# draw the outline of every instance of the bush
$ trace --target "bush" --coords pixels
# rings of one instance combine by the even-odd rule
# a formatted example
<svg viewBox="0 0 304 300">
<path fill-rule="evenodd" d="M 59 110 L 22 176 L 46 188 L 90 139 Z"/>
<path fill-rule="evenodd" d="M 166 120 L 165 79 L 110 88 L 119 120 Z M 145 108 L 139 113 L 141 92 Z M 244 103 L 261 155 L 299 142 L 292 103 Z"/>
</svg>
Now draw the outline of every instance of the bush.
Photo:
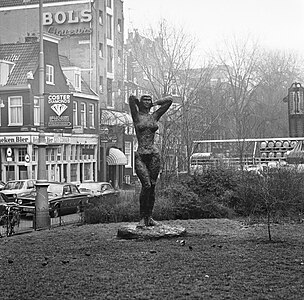
<svg viewBox="0 0 304 300">
<path fill-rule="evenodd" d="M 160 189 L 161 184 L 157 185 L 156 199 L 153 216 L 157 220 L 212 218 L 230 218 L 236 216 L 248 217 L 249 216 L 256 218 L 266 216 L 270 213 L 274 218 L 285 217 L 290 217 L 294 216 L 302 219 L 304 211 L 304 174 L 298 172 L 294 170 L 275 169 L 267 173 L 262 174 L 225 169 L 212 169 L 203 174 L 191 176 L 187 176 L 180 179 L 175 178 L 174 182 L 168 182 L 165 189 Z M 109 203 L 99 203 L 88 207 L 85 211 L 85 221 L 89 223 L 112 222 L 134 222 L 139 221 L 139 190 L 126 190 L 121 192 L 117 201 Z"/>
</svg>

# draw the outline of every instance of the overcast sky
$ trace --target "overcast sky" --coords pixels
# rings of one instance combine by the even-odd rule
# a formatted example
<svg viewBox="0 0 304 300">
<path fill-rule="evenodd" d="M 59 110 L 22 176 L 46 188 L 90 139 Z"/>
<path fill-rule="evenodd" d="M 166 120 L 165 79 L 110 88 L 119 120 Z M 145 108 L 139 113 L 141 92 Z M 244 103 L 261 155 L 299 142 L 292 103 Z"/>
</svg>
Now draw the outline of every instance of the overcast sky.
<svg viewBox="0 0 304 300">
<path fill-rule="evenodd" d="M 233 35 L 242 36 L 253 35 L 263 47 L 267 48 L 299 51 L 304 57 L 304 0 L 124 0 L 124 6 L 125 26 L 130 30 L 134 28 L 142 29 L 157 23 L 161 18 L 165 18 L 169 22 L 175 26 L 182 25 L 187 32 L 199 40 L 199 48 L 207 51 L 211 50 L 225 38 Z"/>
</svg>

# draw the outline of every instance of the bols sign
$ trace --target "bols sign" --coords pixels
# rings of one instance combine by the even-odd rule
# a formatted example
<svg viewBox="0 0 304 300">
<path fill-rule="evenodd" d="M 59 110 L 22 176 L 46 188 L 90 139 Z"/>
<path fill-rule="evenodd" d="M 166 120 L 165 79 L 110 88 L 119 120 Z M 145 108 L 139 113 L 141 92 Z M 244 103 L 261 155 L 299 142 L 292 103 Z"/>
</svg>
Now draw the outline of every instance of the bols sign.
<svg viewBox="0 0 304 300">
<path fill-rule="evenodd" d="M 72 117 L 73 119 L 73 103 L 71 94 L 62 93 L 58 94 L 50 94 L 46 95 L 46 111 L 45 109 L 46 115 L 46 126 L 49 128 L 58 128 L 56 129 L 72 128 L 73 122 Z"/>
<path fill-rule="evenodd" d="M 76 27 L 80 24 L 87 24 L 92 21 L 92 16 L 90 10 L 84 9 L 85 10 L 78 11 L 70 10 L 66 12 L 60 11 L 54 13 L 48 12 L 43 13 L 43 25 L 48 27 L 47 32 L 53 34 L 61 36 L 71 36 L 87 34 L 92 34 L 92 29 L 87 25 L 80 27 Z M 75 24 L 76 26 L 70 27 L 57 27 L 57 25 L 73 25 Z"/>
</svg>

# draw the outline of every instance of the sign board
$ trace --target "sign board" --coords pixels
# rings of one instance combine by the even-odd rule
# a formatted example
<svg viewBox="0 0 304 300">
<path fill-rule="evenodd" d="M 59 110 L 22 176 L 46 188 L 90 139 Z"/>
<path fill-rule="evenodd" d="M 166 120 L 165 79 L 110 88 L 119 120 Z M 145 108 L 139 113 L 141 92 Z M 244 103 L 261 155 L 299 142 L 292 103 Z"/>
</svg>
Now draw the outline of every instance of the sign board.
<svg viewBox="0 0 304 300">
<path fill-rule="evenodd" d="M 11 157 L 12 155 L 12 149 L 9 147 L 8 147 L 6 152 L 7 156 L 7 157 Z"/>
<path fill-rule="evenodd" d="M 31 155 L 27 154 L 25 156 L 25 162 L 28 163 L 30 162 L 30 156 Z"/>
<path fill-rule="evenodd" d="M 52 93 L 45 96 L 46 109 L 45 112 L 46 127 L 49 128 L 59 129 L 72 128 L 73 124 L 73 102 L 72 95 L 68 93 Z"/>
<path fill-rule="evenodd" d="M 7 157 L 7 162 L 12 162 L 12 157 Z"/>
</svg>

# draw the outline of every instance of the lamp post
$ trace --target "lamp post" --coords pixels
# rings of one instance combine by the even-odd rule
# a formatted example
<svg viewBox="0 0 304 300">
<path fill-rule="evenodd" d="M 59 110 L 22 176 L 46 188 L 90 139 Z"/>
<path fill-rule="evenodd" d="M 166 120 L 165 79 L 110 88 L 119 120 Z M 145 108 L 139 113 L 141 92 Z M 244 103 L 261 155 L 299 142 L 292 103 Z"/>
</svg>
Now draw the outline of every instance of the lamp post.
<svg viewBox="0 0 304 300">
<path fill-rule="evenodd" d="M 39 89 L 40 111 L 40 119 L 38 147 L 38 170 L 36 186 L 35 211 L 35 229 L 41 229 L 50 227 L 49 207 L 47 189 L 48 185 L 46 177 L 46 142 L 44 130 L 44 61 L 43 38 L 43 24 L 42 20 L 43 12 L 43 0 L 39 0 L 39 34 L 40 38 L 39 43 L 40 48 L 39 55 Z"/>
</svg>

